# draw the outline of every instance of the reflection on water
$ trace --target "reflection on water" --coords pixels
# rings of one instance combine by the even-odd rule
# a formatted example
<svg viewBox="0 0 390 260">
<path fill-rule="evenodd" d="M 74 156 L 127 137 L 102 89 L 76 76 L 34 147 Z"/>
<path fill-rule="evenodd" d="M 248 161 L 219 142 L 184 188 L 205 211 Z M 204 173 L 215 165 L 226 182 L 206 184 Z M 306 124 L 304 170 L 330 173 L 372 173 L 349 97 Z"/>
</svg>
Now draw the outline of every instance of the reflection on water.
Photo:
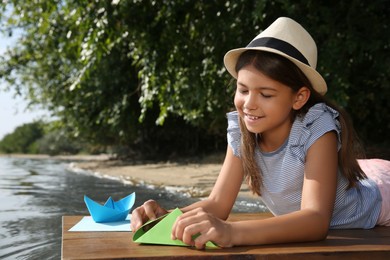
<svg viewBox="0 0 390 260">
<path fill-rule="evenodd" d="M 173 194 L 163 190 L 131 186 L 112 180 L 98 178 L 92 175 L 75 173 L 68 170 L 69 163 L 52 160 L 40 160 L 0 157 L 0 259 L 59 259 L 61 255 L 61 216 L 66 215 L 89 215 L 83 200 L 83 196 L 87 195 L 91 198 L 102 203 L 111 195 L 115 201 L 133 192 L 136 192 L 136 199 L 135 208 L 147 199 L 154 199 L 159 201 L 165 208 L 180 207 L 188 204 L 196 200 L 177 194 Z M 237 202 L 234 211 L 251 211 L 262 207 L 256 202 L 249 202 L 242 200 Z"/>
</svg>

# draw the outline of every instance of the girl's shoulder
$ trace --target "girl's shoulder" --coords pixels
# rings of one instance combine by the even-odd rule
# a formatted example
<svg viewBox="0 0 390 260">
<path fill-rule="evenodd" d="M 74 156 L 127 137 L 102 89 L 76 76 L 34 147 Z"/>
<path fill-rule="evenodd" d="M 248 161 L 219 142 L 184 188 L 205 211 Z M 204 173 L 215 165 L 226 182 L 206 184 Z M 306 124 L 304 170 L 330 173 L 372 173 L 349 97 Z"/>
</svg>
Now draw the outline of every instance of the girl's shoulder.
<svg viewBox="0 0 390 260">
<path fill-rule="evenodd" d="M 239 128 L 239 116 L 237 111 L 231 111 L 233 112 L 228 112 L 226 115 L 228 123 L 228 129 L 231 128 Z"/>
<path fill-rule="evenodd" d="M 332 131 L 336 131 L 338 138 L 338 145 L 340 150 L 341 144 L 341 126 L 339 120 L 338 121 L 339 114 L 336 110 L 330 107 L 324 103 L 318 103 L 313 105 L 304 116 L 298 117 L 295 119 L 290 135 L 290 145 L 295 146 L 301 147 L 304 149 L 305 153 L 313 143 L 326 133 Z"/>
<path fill-rule="evenodd" d="M 337 111 L 324 103 L 318 103 L 314 105 L 313 105 L 303 117 L 303 119 L 301 118 L 302 123 L 304 127 L 309 128 L 314 124 L 315 125 L 319 125 L 317 124 L 324 125 L 331 124 L 333 123 L 337 125 L 339 123 L 338 119 L 339 115 L 338 111 Z"/>
<path fill-rule="evenodd" d="M 241 135 L 239 123 L 239 116 L 237 111 L 233 111 L 226 114 L 228 123 L 227 132 L 227 141 L 229 145 L 232 149 L 234 155 L 238 157 L 241 157 L 240 146 L 241 148 Z"/>
</svg>

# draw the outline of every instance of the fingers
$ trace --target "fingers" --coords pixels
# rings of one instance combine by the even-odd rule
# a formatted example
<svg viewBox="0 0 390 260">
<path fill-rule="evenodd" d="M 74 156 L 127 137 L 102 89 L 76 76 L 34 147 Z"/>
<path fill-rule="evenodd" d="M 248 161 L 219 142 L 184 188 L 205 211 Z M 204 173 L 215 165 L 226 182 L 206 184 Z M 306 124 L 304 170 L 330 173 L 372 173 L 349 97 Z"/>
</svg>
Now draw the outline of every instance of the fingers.
<svg viewBox="0 0 390 260">
<path fill-rule="evenodd" d="M 198 238 L 197 236 L 195 240 L 194 238 L 194 246 L 198 249 L 203 249 L 205 246 L 207 242 L 211 241 L 215 242 L 218 240 L 215 238 L 211 238 L 214 237 L 216 233 L 217 235 L 215 227 L 214 229 L 213 227 L 206 229 L 205 230 L 200 232 Z M 221 244 L 220 246 L 222 247 L 226 247 Z"/>
<path fill-rule="evenodd" d="M 138 230 L 139 227 L 141 227 L 144 221 L 144 217 L 142 216 L 146 215 L 143 213 L 143 206 L 142 206 L 133 210 L 131 214 L 131 220 L 130 222 L 131 230 L 134 231 Z"/>
<path fill-rule="evenodd" d="M 137 208 L 132 211 L 131 222 L 131 229 L 134 231 L 138 230 L 146 221 L 155 219 L 160 216 L 166 213 L 167 211 L 159 206 L 156 201 L 152 200 L 148 200 L 141 206 Z"/>
<path fill-rule="evenodd" d="M 201 209 L 194 209 L 196 210 L 189 211 L 178 217 L 172 229 L 172 239 L 178 239 L 189 245 L 194 246 L 198 249 L 203 249 L 208 241 L 212 241 L 223 247 L 227 247 L 231 246 L 228 241 L 230 241 L 230 229 L 228 224 L 221 220 L 207 213 Z"/>
<path fill-rule="evenodd" d="M 208 241 L 211 233 L 210 230 L 213 229 L 209 224 L 211 222 L 205 221 L 201 221 L 201 222 L 187 226 L 184 230 L 182 240 L 185 243 L 189 245 L 194 246 L 198 249 L 203 249 Z"/>
<path fill-rule="evenodd" d="M 153 200 L 147 200 L 143 205 L 143 207 L 146 217 L 150 220 L 156 219 L 156 212 L 155 214 L 156 209 L 160 206 Z"/>
<path fill-rule="evenodd" d="M 172 233 L 171 235 L 172 239 L 177 239 L 182 240 L 183 238 L 184 229 L 190 225 L 193 224 L 198 223 L 203 219 L 205 218 L 204 214 L 207 214 L 201 208 L 197 208 L 197 209 L 192 210 L 185 213 L 178 217 L 175 222 L 172 228 Z"/>
</svg>

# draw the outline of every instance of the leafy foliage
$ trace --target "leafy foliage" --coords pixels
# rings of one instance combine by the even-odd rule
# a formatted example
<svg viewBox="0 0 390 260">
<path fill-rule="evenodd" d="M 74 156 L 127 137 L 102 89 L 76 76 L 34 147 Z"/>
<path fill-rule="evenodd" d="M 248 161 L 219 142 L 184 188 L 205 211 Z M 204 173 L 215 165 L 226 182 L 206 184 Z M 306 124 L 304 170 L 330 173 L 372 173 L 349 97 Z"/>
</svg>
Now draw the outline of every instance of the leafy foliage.
<svg viewBox="0 0 390 260">
<path fill-rule="evenodd" d="M 319 52 L 318 70 L 325 76 L 329 86 L 329 95 L 350 112 L 358 129 L 367 141 L 383 141 L 390 129 L 389 102 L 385 99 L 390 95 L 389 76 L 389 24 L 387 16 L 390 11 L 389 1 L 375 0 L 363 4 L 360 0 L 319 2 L 311 0 L 209 1 L 203 0 L 197 1 L 179 0 L 175 1 L 99 0 L 26 1 L 3 1 L 0 7 L 4 10 L 11 7 L 10 12 L 1 12 L 2 31 L 10 33 L 21 27 L 22 35 L 17 43 L 0 61 L 0 76 L 10 86 L 27 95 L 34 102 L 44 104 L 60 118 L 63 126 L 71 130 L 73 135 L 103 145 L 131 146 L 143 153 L 156 155 L 173 151 L 197 151 L 215 149 L 225 142 L 225 114 L 232 106 L 234 88 L 231 83 L 231 79 L 224 69 L 222 59 L 227 50 L 245 45 L 257 34 L 279 16 L 289 16 L 297 20 L 310 31 L 318 44 Z"/>
<path fill-rule="evenodd" d="M 80 152 L 83 148 L 83 144 L 75 140 L 70 138 L 64 131 L 60 130 L 54 130 L 56 131 L 51 131 L 38 140 L 37 140 L 36 144 L 39 154 L 47 154 L 52 156 L 56 155 L 65 154 L 76 154 Z"/>
<path fill-rule="evenodd" d="M 38 120 L 37 122 L 25 124 L 16 128 L 14 132 L 5 136 L 0 143 L 0 151 L 7 153 L 29 153 L 31 154 L 38 153 L 38 149 L 37 140 L 41 138 L 44 134 L 44 124 Z"/>
</svg>

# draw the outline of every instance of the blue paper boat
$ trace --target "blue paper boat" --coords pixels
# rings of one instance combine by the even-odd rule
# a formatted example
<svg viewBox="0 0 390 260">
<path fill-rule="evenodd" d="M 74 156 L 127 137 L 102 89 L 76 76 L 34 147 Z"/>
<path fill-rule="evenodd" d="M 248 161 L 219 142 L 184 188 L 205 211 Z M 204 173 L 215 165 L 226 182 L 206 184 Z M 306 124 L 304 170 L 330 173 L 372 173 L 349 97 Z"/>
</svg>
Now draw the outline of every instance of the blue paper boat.
<svg viewBox="0 0 390 260">
<path fill-rule="evenodd" d="M 94 221 L 98 223 L 124 221 L 128 215 L 130 210 L 133 206 L 135 201 L 135 192 L 127 196 L 116 202 L 110 197 L 107 200 L 104 205 L 102 205 L 94 201 L 85 195 L 84 197 L 84 201 Z"/>
</svg>

